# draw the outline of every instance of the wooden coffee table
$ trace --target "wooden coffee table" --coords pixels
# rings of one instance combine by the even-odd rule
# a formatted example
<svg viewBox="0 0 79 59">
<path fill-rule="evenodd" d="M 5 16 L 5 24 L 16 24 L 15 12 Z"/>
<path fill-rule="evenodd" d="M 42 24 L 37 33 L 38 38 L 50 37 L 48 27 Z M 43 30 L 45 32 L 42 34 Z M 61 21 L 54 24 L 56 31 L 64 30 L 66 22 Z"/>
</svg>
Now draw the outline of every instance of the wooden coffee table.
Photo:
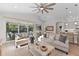
<svg viewBox="0 0 79 59">
<path fill-rule="evenodd" d="M 29 50 L 33 55 L 38 56 L 47 56 L 51 54 L 52 52 L 54 54 L 55 49 L 53 45 L 52 47 L 50 44 L 44 42 L 40 42 L 39 45 L 39 46 L 35 44 L 29 44 Z M 39 48 L 42 46 L 46 46 L 47 48 L 47 50 L 45 51 L 43 51 Z"/>
</svg>

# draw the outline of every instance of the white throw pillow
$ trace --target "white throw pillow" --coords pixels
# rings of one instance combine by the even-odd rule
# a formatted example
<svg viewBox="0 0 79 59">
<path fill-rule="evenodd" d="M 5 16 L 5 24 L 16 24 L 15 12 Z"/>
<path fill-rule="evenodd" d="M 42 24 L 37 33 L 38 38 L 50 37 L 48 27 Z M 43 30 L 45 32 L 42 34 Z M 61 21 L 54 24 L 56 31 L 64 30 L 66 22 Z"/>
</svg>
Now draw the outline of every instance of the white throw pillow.
<svg viewBox="0 0 79 59">
<path fill-rule="evenodd" d="M 56 34 L 55 36 L 55 40 L 59 40 L 60 34 Z"/>
</svg>

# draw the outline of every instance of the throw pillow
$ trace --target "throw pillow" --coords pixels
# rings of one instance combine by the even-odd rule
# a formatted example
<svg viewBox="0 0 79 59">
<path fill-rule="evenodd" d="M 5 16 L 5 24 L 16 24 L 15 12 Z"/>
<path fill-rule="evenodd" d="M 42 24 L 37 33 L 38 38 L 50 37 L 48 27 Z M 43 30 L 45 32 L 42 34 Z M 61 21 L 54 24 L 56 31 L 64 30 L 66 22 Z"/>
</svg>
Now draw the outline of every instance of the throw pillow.
<svg viewBox="0 0 79 59">
<path fill-rule="evenodd" d="M 63 42 L 64 44 L 67 38 L 67 36 L 60 35 L 59 41 Z"/>
</svg>

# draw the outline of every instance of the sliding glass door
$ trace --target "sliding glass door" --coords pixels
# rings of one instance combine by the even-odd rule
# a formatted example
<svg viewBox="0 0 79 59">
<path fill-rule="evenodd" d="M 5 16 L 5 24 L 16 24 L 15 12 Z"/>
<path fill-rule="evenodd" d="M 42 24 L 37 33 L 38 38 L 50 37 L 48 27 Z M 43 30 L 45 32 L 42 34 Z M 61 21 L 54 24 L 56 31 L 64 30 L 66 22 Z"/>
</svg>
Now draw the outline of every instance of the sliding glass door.
<svg viewBox="0 0 79 59">
<path fill-rule="evenodd" d="M 34 26 L 30 24 L 20 24 L 8 22 L 6 25 L 6 35 L 7 41 L 14 40 L 15 40 L 15 37 L 17 34 L 21 36 L 26 37 L 28 36 L 30 31 L 32 31 L 33 33 Z"/>
<path fill-rule="evenodd" d="M 12 23 L 7 23 L 6 26 L 6 32 L 7 36 L 6 34 L 7 41 L 12 40 L 16 39 L 15 38 L 15 34 L 18 33 L 18 24 Z"/>
</svg>

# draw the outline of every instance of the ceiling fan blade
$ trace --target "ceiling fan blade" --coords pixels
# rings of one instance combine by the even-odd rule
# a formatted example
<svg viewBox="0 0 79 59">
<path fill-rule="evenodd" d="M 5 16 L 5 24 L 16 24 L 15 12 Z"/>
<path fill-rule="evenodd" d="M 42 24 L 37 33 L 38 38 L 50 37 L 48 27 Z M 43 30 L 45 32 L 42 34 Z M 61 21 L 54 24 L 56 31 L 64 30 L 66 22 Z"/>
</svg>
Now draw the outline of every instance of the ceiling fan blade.
<svg viewBox="0 0 79 59">
<path fill-rule="evenodd" d="M 33 12 L 38 10 L 39 9 L 35 9 L 31 11 L 33 11 Z"/>
<path fill-rule="evenodd" d="M 45 10 L 41 10 L 41 11 L 43 15 L 43 11 Z"/>
<path fill-rule="evenodd" d="M 39 8 L 37 7 L 31 6 L 33 7 L 29 7 L 32 8 Z"/>
<path fill-rule="evenodd" d="M 48 4 L 47 7 L 52 6 L 57 4 L 55 3 L 50 3 L 52 4 Z"/>
<path fill-rule="evenodd" d="M 36 3 L 34 3 L 38 8 L 40 5 Z"/>
<path fill-rule="evenodd" d="M 43 6 L 47 4 L 48 3 L 41 3 L 39 4 Z"/>
<path fill-rule="evenodd" d="M 45 8 L 44 11 L 48 13 L 48 12 Z"/>
<path fill-rule="evenodd" d="M 52 10 L 55 8 L 48 8 L 46 9 Z"/>
</svg>

